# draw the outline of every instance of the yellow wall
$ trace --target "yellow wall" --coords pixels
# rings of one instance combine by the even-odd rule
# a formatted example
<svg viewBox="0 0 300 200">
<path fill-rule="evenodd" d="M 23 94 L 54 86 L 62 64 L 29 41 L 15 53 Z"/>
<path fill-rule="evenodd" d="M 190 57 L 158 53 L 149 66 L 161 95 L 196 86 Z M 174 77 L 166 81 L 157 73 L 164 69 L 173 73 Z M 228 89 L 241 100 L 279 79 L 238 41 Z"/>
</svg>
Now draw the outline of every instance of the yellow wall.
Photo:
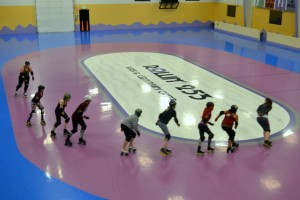
<svg viewBox="0 0 300 200">
<path fill-rule="evenodd" d="M 26 27 L 30 25 L 36 26 L 35 6 L 0 6 L 0 30 L 5 26 L 11 30 L 15 30 L 18 25 L 23 26 L 21 27 Z"/>
<path fill-rule="evenodd" d="M 156 24 L 163 22 L 169 24 L 173 22 L 180 23 L 191 23 L 197 20 L 202 22 L 206 22 L 213 18 L 213 12 L 212 12 L 214 4 L 210 3 L 181 3 L 177 9 L 159 9 L 159 4 L 123 4 L 115 5 L 109 4 L 99 5 L 87 5 L 86 7 L 90 12 L 90 24 L 93 25 L 99 24 L 110 25 L 118 25 L 123 24 L 130 25 L 140 21 L 143 25 Z M 83 6 L 81 5 L 76 5 L 76 14 L 78 14 L 78 10 Z M 78 20 L 76 20 L 76 24 L 78 24 Z"/>
<path fill-rule="evenodd" d="M 143 4 L 95 4 L 85 5 L 90 11 L 90 21 L 91 25 L 109 25 L 113 26 L 120 25 L 131 25 L 138 22 L 144 25 L 155 25 L 161 22 L 168 24 L 175 22 L 176 24 L 189 23 L 199 21 L 204 23 L 208 21 L 220 21 L 244 26 L 243 6 L 237 6 L 236 13 L 236 17 L 227 17 L 227 4 L 219 3 L 205 2 L 185 3 L 181 2 L 177 9 L 159 9 L 159 5 L 155 3 Z M 31 6 L 0 6 L 0 33 L 3 28 L 6 27 L 14 31 L 18 25 L 25 27 L 31 25 L 36 26 L 35 5 Z M 269 24 L 269 10 L 265 9 L 259 9 L 253 6 L 252 19 L 252 28 L 278 33 L 291 36 L 294 36 L 296 32 L 295 21 L 295 12 L 283 12 L 283 18 L 282 25 L 277 25 Z M 75 5 L 75 15 L 77 14 L 82 5 Z M 78 18 L 75 24 L 79 23 Z"/>
<path fill-rule="evenodd" d="M 283 12 L 282 19 L 282 25 L 269 24 L 269 16 L 270 10 L 266 9 L 260 9 L 255 7 L 253 8 L 252 19 L 252 28 L 261 30 L 263 29 L 268 32 L 272 32 L 290 36 L 295 36 L 296 31 L 295 22 L 295 13 L 293 12 Z"/>
<path fill-rule="evenodd" d="M 236 16 L 234 17 L 228 17 L 227 14 L 227 4 L 216 3 L 214 6 L 214 21 L 219 21 L 237 25 L 244 26 L 244 18 L 243 7 L 241 6 L 237 6 L 236 9 Z"/>
</svg>

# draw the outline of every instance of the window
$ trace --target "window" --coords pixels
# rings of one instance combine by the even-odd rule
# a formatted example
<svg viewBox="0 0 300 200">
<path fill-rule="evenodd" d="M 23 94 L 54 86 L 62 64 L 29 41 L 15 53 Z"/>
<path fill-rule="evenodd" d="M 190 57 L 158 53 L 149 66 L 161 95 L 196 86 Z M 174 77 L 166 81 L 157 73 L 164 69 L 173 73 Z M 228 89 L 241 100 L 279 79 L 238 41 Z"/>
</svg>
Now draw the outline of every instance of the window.
<svg viewBox="0 0 300 200">
<path fill-rule="evenodd" d="M 282 11 L 270 10 L 270 14 L 269 21 L 270 24 L 274 24 L 281 25 L 282 21 Z"/>
<path fill-rule="evenodd" d="M 235 17 L 236 13 L 236 6 L 230 5 L 228 5 L 227 8 L 227 16 L 231 17 Z"/>
</svg>

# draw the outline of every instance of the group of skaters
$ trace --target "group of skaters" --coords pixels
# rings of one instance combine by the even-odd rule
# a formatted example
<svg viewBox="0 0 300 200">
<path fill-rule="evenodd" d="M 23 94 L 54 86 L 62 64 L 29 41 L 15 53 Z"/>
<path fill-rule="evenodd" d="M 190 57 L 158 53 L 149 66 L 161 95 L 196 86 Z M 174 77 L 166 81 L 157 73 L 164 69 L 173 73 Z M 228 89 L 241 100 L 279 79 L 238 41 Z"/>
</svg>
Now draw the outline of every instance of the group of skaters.
<svg viewBox="0 0 300 200">
<path fill-rule="evenodd" d="M 85 145 L 86 141 L 83 139 L 84 133 L 87 127 L 84 120 L 90 118 L 84 114 L 92 99 L 90 95 L 86 95 L 84 100 L 73 113 L 71 117 L 73 126 L 71 132 L 67 131 L 67 126 L 70 119 L 65 110 L 68 103 L 71 98 L 70 94 L 66 93 L 59 101 L 55 109 L 56 120 L 50 133 L 51 137 L 56 137 L 55 129 L 61 124 L 61 118 L 65 119 L 63 133 L 66 137 L 65 141 L 65 145 L 72 146 L 72 143 L 70 139 L 78 130 L 78 125 L 81 126 L 80 134 L 78 143 Z M 142 115 L 142 109 L 137 108 L 135 113 L 125 118 L 121 124 L 121 129 L 124 133 L 125 139 L 122 145 L 121 155 L 127 155 L 131 152 L 136 152 L 136 148 L 133 146 L 133 142 L 136 136 L 140 136 L 140 132 L 138 126 L 139 117 Z M 227 153 L 233 153 L 240 146 L 235 140 L 236 133 L 234 129 L 237 129 L 238 125 L 238 113 L 237 115 L 238 105 L 232 105 L 229 110 L 220 111 L 218 115 L 215 119 L 215 123 L 223 114 L 224 116 L 221 126 L 228 136 L 228 140 Z M 214 135 L 209 127 L 215 125 L 210 121 L 214 107 L 214 102 L 207 102 L 202 114 L 198 127 L 200 137 L 197 146 L 197 155 L 202 155 L 206 152 L 202 151 L 202 144 L 205 140 L 205 133 L 207 134 L 208 138 L 207 152 L 212 152 L 215 150 L 211 145 Z M 165 135 L 163 145 L 160 151 L 162 155 L 166 156 L 171 154 L 172 152 L 168 147 L 171 136 L 167 125 L 172 118 L 179 127 L 180 125 L 176 112 L 176 101 L 172 98 L 166 110 L 159 114 L 156 123 Z M 268 118 L 268 114 L 272 108 L 272 101 L 270 98 L 266 98 L 264 103 L 257 108 L 257 121 L 263 130 L 264 137 L 264 141 L 263 145 L 267 147 L 271 147 L 272 143 L 270 140 L 270 126 Z M 26 124 L 29 128 L 31 125 L 31 119 L 36 112 L 37 106 L 41 111 L 41 124 L 45 125 L 46 123 L 44 119 L 44 108 L 41 102 L 45 88 L 43 85 L 39 85 L 37 91 L 31 101 L 31 111 L 27 120 Z M 34 74 L 29 61 L 26 61 L 24 66 L 21 67 L 18 83 L 15 92 L 15 96 L 18 96 L 18 91 L 24 82 L 24 97 L 27 97 L 27 91 L 31 75 L 32 80 L 34 80 Z"/>
<path fill-rule="evenodd" d="M 59 99 L 57 105 L 55 109 L 56 122 L 54 124 L 50 134 L 51 137 L 55 138 L 57 134 L 56 134 L 55 130 L 61 123 L 61 118 L 63 118 L 65 123 L 64 124 L 63 134 L 66 136 L 65 143 L 66 146 L 72 146 L 72 143 L 70 139 L 78 130 L 78 125 L 82 126 L 81 127 L 80 134 L 78 143 L 85 145 L 86 143 L 83 137 L 85 131 L 87 127 L 85 123 L 84 119 L 89 119 L 89 117 L 84 114 L 88 107 L 92 99 L 91 95 L 86 95 L 83 102 L 81 103 L 73 113 L 71 117 L 73 126 L 71 132 L 67 131 L 67 126 L 70 120 L 70 119 L 65 110 L 66 107 L 72 96 L 68 93 L 65 93 L 63 98 Z M 41 125 L 46 125 L 46 122 L 44 118 L 44 107 L 41 102 L 44 92 L 46 86 L 39 85 L 37 91 L 31 101 L 31 111 L 28 118 L 26 122 L 26 126 L 31 127 L 31 119 L 36 112 L 37 107 L 41 112 Z M 24 89 L 23 96 L 27 98 L 27 91 L 29 84 L 30 78 L 30 74 L 33 82 L 34 80 L 34 74 L 29 61 L 26 61 L 24 66 L 21 67 L 19 76 L 18 80 L 18 84 L 15 91 L 15 96 L 18 96 L 18 91 L 22 86 L 24 82 Z"/>
<path fill-rule="evenodd" d="M 235 137 L 236 133 L 234 129 L 237 129 L 238 125 L 238 113 L 237 115 L 238 105 L 233 105 L 227 110 L 221 111 L 215 119 L 215 122 L 217 122 L 220 116 L 225 115 L 221 124 L 222 129 L 227 133 L 228 137 L 228 144 L 226 152 L 229 153 L 233 153 L 239 147 L 239 143 L 235 142 Z M 138 128 L 138 122 L 141 115 L 142 111 L 141 109 L 136 109 L 134 114 L 129 116 L 125 118 L 121 125 L 121 128 L 125 135 L 125 139 L 122 146 L 121 155 L 128 155 L 129 152 L 135 152 L 136 148 L 132 145 L 136 135 L 141 136 Z M 205 152 L 201 150 L 202 144 L 205 140 L 205 132 L 208 136 L 207 147 L 207 152 L 213 152 L 214 148 L 210 145 L 214 136 L 209 127 L 215 125 L 210 121 L 214 107 L 214 102 L 207 102 L 202 114 L 201 120 L 198 125 L 198 127 L 200 138 L 198 142 L 197 151 L 197 156 L 203 155 Z M 168 144 L 171 138 L 171 135 L 167 126 L 167 125 L 173 117 L 175 122 L 179 127 L 180 124 L 176 115 L 175 106 L 176 108 L 176 101 L 173 99 L 171 99 L 168 106 L 166 110 L 159 114 L 158 119 L 156 123 L 161 129 L 165 136 L 163 145 L 160 151 L 162 155 L 166 156 L 171 154 L 173 151 L 168 148 Z M 268 114 L 272 107 L 272 101 L 270 98 L 266 98 L 264 103 L 260 105 L 257 109 L 257 121 L 263 129 L 264 137 L 264 141 L 263 145 L 267 147 L 271 147 L 273 143 L 269 140 L 270 134 L 270 127 L 268 118 Z M 126 147 L 129 142 L 129 148 Z"/>
</svg>

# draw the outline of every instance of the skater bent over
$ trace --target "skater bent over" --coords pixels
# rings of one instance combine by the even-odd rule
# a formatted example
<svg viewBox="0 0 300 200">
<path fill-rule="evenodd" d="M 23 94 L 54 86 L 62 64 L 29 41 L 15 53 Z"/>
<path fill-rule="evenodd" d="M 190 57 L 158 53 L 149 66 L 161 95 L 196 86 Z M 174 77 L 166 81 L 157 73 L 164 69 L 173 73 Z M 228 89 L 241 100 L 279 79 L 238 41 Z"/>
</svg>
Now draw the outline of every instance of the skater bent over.
<svg viewBox="0 0 300 200">
<path fill-rule="evenodd" d="M 271 111 L 272 107 L 272 101 L 270 98 L 266 98 L 264 104 L 261 104 L 257 109 L 257 115 L 258 113 L 257 121 L 263 129 L 264 139 L 264 146 L 269 147 L 273 146 L 272 145 L 272 143 L 269 139 L 270 131 L 270 126 L 268 118 L 268 113 Z"/>
<path fill-rule="evenodd" d="M 177 125 L 180 126 L 179 122 L 176 116 L 176 110 L 175 112 L 176 102 L 173 98 L 169 103 L 169 105 L 167 109 L 159 115 L 158 119 L 156 123 L 161 129 L 165 135 L 165 140 L 163 146 L 160 151 L 164 156 L 171 154 L 172 152 L 171 150 L 167 148 L 169 140 L 171 139 L 171 135 L 168 129 L 167 125 L 171 118 L 174 117 L 174 120 Z"/>
<path fill-rule="evenodd" d="M 79 142 L 79 144 L 81 144 L 85 145 L 86 143 L 87 142 L 83 139 L 83 135 L 87 127 L 84 121 L 84 119 L 89 119 L 89 117 L 85 115 L 84 114 L 92 99 L 90 95 L 86 95 L 85 97 L 85 101 L 81 103 L 72 115 L 72 120 L 73 128 L 70 135 L 69 133 L 65 141 L 65 145 L 70 146 L 72 146 L 72 142 L 70 140 L 71 136 L 77 132 L 78 124 L 81 126 Z"/>
<path fill-rule="evenodd" d="M 227 153 L 234 152 L 239 146 L 239 144 L 234 141 L 235 137 L 235 133 L 236 134 L 232 127 L 233 127 L 233 123 L 235 125 L 235 129 L 237 128 L 238 124 L 238 115 L 236 114 L 238 107 L 239 106 L 233 105 L 232 105 L 230 109 L 226 111 L 221 111 L 217 117 L 216 117 L 215 121 L 217 121 L 220 116 L 224 114 L 225 114 L 225 116 L 222 122 L 222 129 L 228 134 L 229 138 L 228 142 Z"/>
<path fill-rule="evenodd" d="M 30 62 L 28 61 L 26 61 L 24 66 L 21 67 L 19 76 L 18 81 L 18 85 L 16 86 L 15 95 L 16 96 L 18 95 L 17 91 L 22 87 L 23 81 L 24 83 L 24 94 L 23 92 L 24 97 L 27 97 L 27 92 L 26 94 L 29 84 L 30 79 L 29 72 L 31 75 L 31 77 L 34 82 L 34 76 L 32 68 L 30 66 Z"/>
<path fill-rule="evenodd" d="M 214 110 L 214 103 L 212 102 L 208 102 L 206 105 L 206 107 L 203 112 L 201 121 L 198 125 L 199 132 L 200 136 L 199 143 L 198 141 L 197 155 L 203 155 L 204 153 L 205 152 L 201 151 L 201 147 L 202 143 L 205 139 L 204 133 L 207 133 L 208 135 L 208 144 L 207 151 L 209 152 L 213 152 L 214 150 L 215 149 L 211 147 L 211 142 L 214 135 L 210 130 L 208 126 L 208 124 L 212 126 L 215 125 L 212 123 L 208 121 L 210 120 L 212 113 L 213 108 Z"/>
<path fill-rule="evenodd" d="M 129 152 L 135 152 L 136 150 L 137 149 L 133 146 L 133 142 L 136 136 L 136 133 L 139 137 L 140 135 L 140 131 L 139 133 L 138 125 L 139 117 L 141 116 L 142 110 L 140 109 L 136 109 L 135 112 L 135 114 L 131 115 L 124 119 L 122 123 L 121 124 L 121 131 L 123 131 L 126 137 L 122 145 L 121 155 L 128 155 L 128 152 L 126 147 L 129 142 L 129 149 L 128 147 Z"/>
<path fill-rule="evenodd" d="M 69 100 L 70 100 L 71 96 L 70 94 L 66 93 L 62 99 L 59 99 L 58 103 L 55 110 L 56 120 L 56 121 L 51 131 L 51 137 L 55 137 L 56 135 L 55 130 L 61 123 L 61 118 L 62 116 L 65 120 L 64 129 L 63 131 L 65 136 L 71 133 L 66 129 L 68 123 L 70 119 L 68 115 L 67 115 L 65 111 L 65 107 L 66 107 Z"/>
<path fill-rule="evenodd" d="M 45 125 L 46 123 L 44 119 L 44 108 L 40 101 L 43 96 L 44 91 L 45 87 L 43 85 L 39 85 L 38 87 L 38 91 L 36 92 L 34 97 L 33 98 L 31 102 L 31 106 L 32 110 L 27 121 L 26 126 L 30 127 L 32 125 L 31 122 L 32 115 L 36 113 L 36 107 L 38 107 L 41 111 L 41 125 Z"/>
</svg>

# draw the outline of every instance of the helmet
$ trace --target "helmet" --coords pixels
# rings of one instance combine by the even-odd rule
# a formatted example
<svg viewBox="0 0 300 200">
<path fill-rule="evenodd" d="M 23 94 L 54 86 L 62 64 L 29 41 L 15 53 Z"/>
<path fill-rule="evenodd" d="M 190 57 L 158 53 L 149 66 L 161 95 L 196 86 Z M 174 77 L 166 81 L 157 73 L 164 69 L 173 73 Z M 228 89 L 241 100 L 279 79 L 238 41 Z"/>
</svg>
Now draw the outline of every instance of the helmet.
<svg viewBox="0 0 300 200">
<path fill-rule="evenodd" d="M 86 99 L 84 100 L 88 100 L 91 101 L 92 97 L 90 95 L 86 95 L 84 98 Z"/>
<path fill-rule="evenodd" d="M 238 106 L 236 105 L 232 105 L 230 109 L 231 112 L 236 113 L 236 112 L 238 108 Z"/>
<path fill-rule="evenodd" d="M 170 106 L 172 106 L 176 105 L 176 100 L 175 99 L 171 99 L 169 103 Z"/>
<path fill-rule="evenodd" d="M 30 65 L 30 62 L 29 61 L 25 61 L 25 65 Z"/>
<path fill-rule="evenodd" d="M 214 103 L 212 102 L 207 102 L 206 105 L 206 107 L 214 106 Z"/>
<path fill-rule="evenodd" d="M 135 114 L 138 116 L 140 116 L 142 112 L 142 109 L 139 109 L 139 108 L 135 110 Z"/>
<path fill-rule="evenodd" d="M 69 100 L 71 97 L 72 96 L 68 93 L 65 93 L 63 99 L 65 100 Z"/>
<path fill-rule="evenodd" d="M 38 88 L 39 91 L 45 89 L 45 86 L 41 85 L 39 85 Z"/>
</svg>

